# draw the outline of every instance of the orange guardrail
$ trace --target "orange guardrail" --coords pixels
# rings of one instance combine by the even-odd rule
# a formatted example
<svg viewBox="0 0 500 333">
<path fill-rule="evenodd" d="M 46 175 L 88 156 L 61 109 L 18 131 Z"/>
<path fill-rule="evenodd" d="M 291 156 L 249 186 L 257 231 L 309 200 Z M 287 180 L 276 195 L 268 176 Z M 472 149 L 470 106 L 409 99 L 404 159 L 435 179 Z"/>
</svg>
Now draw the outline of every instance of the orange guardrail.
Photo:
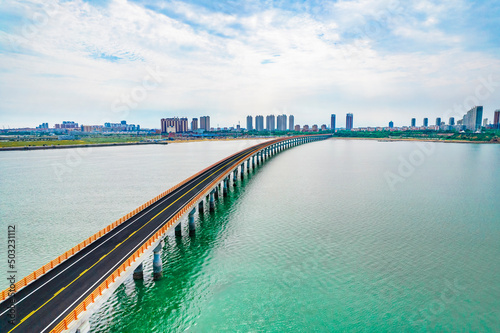
<svg viewBox="0 0 500 333">
<path fill-rule="evenodd" d="M 180 219 L 182 215 L 189 211 L 201 198 L 205 196 L 211 187 L 212 186 L 207 186 L 206 190 L 201 192 L 185 206 L 171 219 L 162 227 L 132 255 L 104 281 L 70 313 L 50 331 L 53 333 L 59 333 L 67 330 L 70 323 L 78 319 L 78 315 L 87 310 L 87 307 L 95 301 L 109 285 L 115 281 L 126 269 L 132 265 L 135 261 L 139 257 L 170 228 Z M 229 170 L 224 173 L 210 184 L 217 184 L 233 171 Z M 253 152 L 246 155 L 240 160 L 244 160 L 255 153 Z M 275 143 L 273 142 L 263 148 Z M 203 172 L 212 167 L 212 166 L 204 170 Z M 237 154 L 235 154 L 230 156 L 231 157 Z M 215 165 L 221 162 L 219 162 L 214 164 Z"/>
<path fill-rule="evenodd" d="M 14 292 L 18 291 L 40 277 L 90 244 L 120 225 L 125 221 L 139 213 L 181 186 L 187 183 L 201 174 L 225 160 L 242 152 L 240 151 L 211 165 L 176 185 L 152 199 L 99 231 L 48 263 L 15 283 L 15 288 Z M 1 292 L 0 297 L 0 301 L 5 300 L 12 291 L 9 287 Z M 271 141 L 264 148 L 281 140 L 280 139 Z"/>
</svg>

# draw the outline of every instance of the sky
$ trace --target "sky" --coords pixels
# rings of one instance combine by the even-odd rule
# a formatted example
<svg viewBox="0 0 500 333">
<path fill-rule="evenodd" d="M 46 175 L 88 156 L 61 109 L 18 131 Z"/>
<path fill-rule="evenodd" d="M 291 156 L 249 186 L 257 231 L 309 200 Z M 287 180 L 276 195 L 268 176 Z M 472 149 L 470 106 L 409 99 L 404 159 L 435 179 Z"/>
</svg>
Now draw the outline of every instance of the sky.
<svg viewBox="0 0 500 333">
<path fill-rule="evenodd" d="M 500 1 L 428 0 L 401 1 L 397 0 L 301 1 L 278 0 L 228 1 L 193 0 L 183 1 L 119 0 L 58 1 L 52 0 L 0 0 L 0 128 L 33 127 L 45 122 L 52 126 L 65 120 L 87 125 L 94 125 L 124 120 L 149 128 L 160 128 L 160 118 L 178 116 L 191 118 L 210 114 L 212 126 L 245 126 L 246 115 L 293 114 L 297 125 L 329 124 L 331 114 L 337 114 L 337 127 L 345 126 L 346 113 L 354 113 L 354 127 L 385 126 L 392 120 L 396 126 L 407 126 L 414 116 L 420 125 L 426 116 L 433 125 L 436 117 L 460 119 L 465 112 L 475 105 L 484 105 L 484 117 L 492 121 L 494 110 L 500 109 Z"/>
</svg>

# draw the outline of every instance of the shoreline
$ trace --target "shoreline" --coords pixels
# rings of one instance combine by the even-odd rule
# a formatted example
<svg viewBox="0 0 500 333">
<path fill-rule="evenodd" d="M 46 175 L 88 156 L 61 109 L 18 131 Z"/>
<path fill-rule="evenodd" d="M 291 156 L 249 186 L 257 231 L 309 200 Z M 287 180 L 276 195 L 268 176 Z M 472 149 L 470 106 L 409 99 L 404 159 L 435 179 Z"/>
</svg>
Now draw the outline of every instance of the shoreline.
<svg viewBox="0 0 500 333">
<path fill-rule="evenodd" d="M 89 144 L 58 145 L 42 146 L 29 146 L 7 147 L 0 147 L 0 151 L 21 151 L 38 150 L 61 149 L 84 148 L 106 147 L 121 146 L 144 145 L 165 145 L 179 143 L 179 144 L 195 142 L 205 142 L 209 141 L 216 142 L 227 141 L 246 140 L 273 139 L 269 137 L 246 137 L 244 138 L 228 138 L 206 139 L 184 140 L 177 140 L 157 142 L 125 142 L 111 143 Z M 332 137 L 329 139 L 340 140 L 373 140 L 381 142 L 402 142 L 400 141 L 421 142 L 448 143 L 481 144 L 500 144 L 500 142 L 484 141 L 452 140 L 441 140 L 417 138 L 381 138 L 359 137 Z"/>
<path fill-rule="evenodd" d="M 359 137 L 332 137 L 332 139 L 339 140 L 375 140 L 381 142 L 387 142 L 410 141 L 428 142 L 441 143 L 455 143 L 478 144 L 500 144 L 500 142 L 482 141 L 457 140 L 435 140 L 431 139 L 409 138 L 371 138 L 365 137 L 367 138 Z"/>
<path fill-rule="evenodd" d="M 5 147 L 0 147 L 0 151 L 19 151 L 38 150 L 61 149 L 84 148 L 107 147 L 120 146 L 143 145 L 165 145 L 179 143 L 201 142 L 212 141 L 228 141 L 243 140 L 247 140 L 270 139 L 268 138 L 229 138 L 225 139 L 206 139 L 184 140 L 177 140 L 157 142 L 125 142 L 111 143 L 89 144 L 81 144 L 63 145 L 29 146 Z"/>
<path fill-rule="evenodd" d="M 107 147 L 114 146 L 118 146 L 141 145 L 150 145 L 154 144 L 167 145 L 169 142 L 127 142 L 123 143 L 113 143 L 91 144 L 86 144 L 64 145 L 37 146 L 30 146 L 8 147 L 0 147 L 0 151 L 16 151 L 37 150 L 62 149 L 81 148 Z"/>
</svg>

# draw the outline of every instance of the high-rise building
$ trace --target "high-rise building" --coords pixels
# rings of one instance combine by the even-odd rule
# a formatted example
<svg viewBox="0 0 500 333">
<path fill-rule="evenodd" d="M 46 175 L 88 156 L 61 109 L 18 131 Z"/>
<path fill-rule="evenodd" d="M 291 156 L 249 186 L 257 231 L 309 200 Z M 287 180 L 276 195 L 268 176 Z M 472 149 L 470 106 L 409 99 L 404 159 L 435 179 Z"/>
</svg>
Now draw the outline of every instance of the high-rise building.
<svg viewBox="0 0 500 333">
<path fill-rule="evenodd" d="M 164 133 L 168 133 L 167 128 L 174 128 L 176 133 L 180 133 L 187 132 L 188 130 L 188 119 L 186 118 L 181 118 L 175 117 L 173 118 L 165 118 L 161 119 L 161 132 Z"/>
<path fill-rule="evenodd" d="M 449 124 L 450 126 L 454 126 L 455 124 L 455 118 L 454 117 L 450 117 L 449 120 Z"/>
<path fill-rule="evenodd" d="M 246 124 L 247 122 L 246 129 L 249 131 L 253 130 L 253 117 L 250 115 L 248 115 L 246 119 Z"/>
<path fill-rule="evenodd" d="M 416 118 L 412 118 L 411 121 L 411 127 L 416 127 Z"/>
<path fill-rule="evenodd" d="M 287 117 L 284 113 L 283 115 L 278 115 L 277 118 L 277 130 L 280 131 L 286 131 L 287 125 Z"/>
<path fill-rule="evenodd" d="M 442 118 L 438 117 L 436 119 L 436 126 L 441 126 L 441 119 Z"/>
<path fill-rule="evenodd" d="M 266 129 L 269 131 L 275 131 L 276 127 L 275 123 L 275 119 L 276 119 L 274 115 L 268 115 L 266 118 Z"/>
<path fill-rule="evenodd" d="M 483 112 L 483 106 L 476 106 L 470 110 L 464 115 L 463 120 L 463 124 L 467 130 L 474 131 L 481 129 L 481 125 Z"/>
<path fill-rule="evenodd" d="M 200 129 L 207 131 L 209 131 L 211 130 L 210 123 L 210 116 L 204 116 L 200 117 Z"/>
<path fill-rule="evenodd" d="M 309 126 L 308 125 L 304 125 L 302 131 L 303 132 L 308 132 L 309 130 Z"/>
<path fill-rule="evenodd" d="M 389 124 L 389 128 L 394 128 L 394 124 L 393 121 L 390 121 Z"/>
<path fill-rule="evenodd" d="M 351 130 L 353 127 L 353 114 L 351 113 L 347 113 L 346 118 L 346 130 Z"/>
<path fill-rule="evenodd" d="M 322 130 L 320 131 L 326 131 L 327 129 L 327 128 L 326 124 L 322 124 L 320 129 Z"/>
<path fill-rule="evenodd" d="M 314 132 L 318 132 L 318 125 L 316 124 L 315 123 L 312 127 L 312 131 Z"/>
<path fill-rule="evenodd" d="M 495 111 L 494 116 L 494 122 L 493 124 L 495 129 L 500 129 L 500 109 L 499 109 Z"/>
<path fill-rule="evenodd" d="M 424 127 L 428 127 L 428 118 L 424 118 L 423 121 L 423 125 Z"/>
<path fill-rule="evenodd" d="M 483 127 L 487 127 L 488 125 L 488 118 L 485 118 L 483 121 Z"/>
<path fill-rule="evenodd" d="M 294 126 L 294 131 L 299 132 L 300 132 L 300 124 L 299 126 L 298 124 Z"/>
<path fill-rule="evenodd" d="M 294 117 L 295 116 L 291 115 L 289 117 L 289 125 L 288 127 L 289 131 L 293 131 L 294 129 Z"/>
<path fill-rule="evenodd" d="M 178 130 L 177 132 L 183 133 L 188 131 L 188 118 L 180 118 L 178 124 Z"/>
<path fill-rule="evenodd" d="M 336 116 L 335 114 L 331 114 L 331 128 L 332 132 L 335 132 L 336 126 Z"/>
<path fill-rule="evenodd" d="M 198 120 L 197 118 L 193 118 L 191 124 L 191 130 L 194 131 L 198 130 Z"/>
<path fill-rule="evenodd" d="M 264 129 L 264 119 L 262 115 L 257 115 L 255 118 L 255 127 L 257 131 L 263 131 Z"/>
<path fill-rule="evenodd" d="M 162 118 L 161 121 L 161 133 L 167 133 L 171 130 L 167 129 L 172 127 L 174 132 L 176 128 L 176 118 Z M 105 126 L 107 125 L 106 123 Z"/>
</svg>

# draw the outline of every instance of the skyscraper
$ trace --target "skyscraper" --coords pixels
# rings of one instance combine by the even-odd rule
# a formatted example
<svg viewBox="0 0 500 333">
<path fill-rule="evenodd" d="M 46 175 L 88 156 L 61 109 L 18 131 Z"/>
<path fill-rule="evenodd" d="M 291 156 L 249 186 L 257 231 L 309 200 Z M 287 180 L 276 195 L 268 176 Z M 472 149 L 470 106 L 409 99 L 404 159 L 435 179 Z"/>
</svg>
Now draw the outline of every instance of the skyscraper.
<svg viewBox="0 0 500 333">
<path fill-rule="evenodd" d="M 416 127 L 416 118 L 412 118 L 411 121 L 411 127 Z"/>
<path fill-rule="evenodd" d="M 331 114 L 331 128 L 332 132 L 335 132 L 336 126 L 336 116 L 335 114 Z"/>
<path fill-rule="evenodd" d="M 346 130 L 350 130 L 349 131 L 353 128 L 353 114 L 351 113 L 347 113 L 346 118 Z"/>
<path fill-rule="evenodd" d="M 394 125 L 393 121 L 390 121 L 389 124 L 389 128 L 393 128 L 394 126 Z"/>
<path fill-rule="evenodd" d="M 191 124 L 191 129 L 192 131 L 196 131 L 198 128 L 198 120 L 197 118 L 193 118 Z"/>
<path fill-rule="evenodd" d="M 183 133 L 181 132 L 187 132 L 188 130 L 188 118 L 187 118 L 183 117 L 185 118 L 180 118 L 178 124 L 178 128 L 175 128 L 179 130 L 177 132 Z"/>
<path fill-rule="evenodd" d="M 176 117 L 172 118 L 165 118 L 161 119 L 161 132 L 163 133 L 167 133 L 167 127 L 171 127 L 175 128 L 175 132 L 178 133 L 187 132 L 188 130 L 188 119 L 186 118 L 179 118 Z"/>
<path fill-rule="evenodd" d="M 263 131 L 264 129 L 264 120 L 262 115 L 257 115 L 255 118 L 255 127 L 257 131 Z"/>
<path fill-rule="evenodd" d="M 253 117 L 250 115 L 248 115 L 246 120 L 247 124 L 246 126 L 247 130 L 251 131 L 252 129 L 253 131 Z"/>
<path fill-rule="evenodd" d="M 499 109 L 495 111 L 494 116 L 494 128 L 496 129 L 500 129 L 500 109 Z"/>
<path fill-rule="evenodd" d="M 423 125 L 424 127 L 428 127 L 428 118 L 424 118 L 423 121 Z"/>
<path fill-rule="evenodd" d="M 287 121 L 287 117 L 284 113 L 283 115 L 278 115 L 277 118 L 277 130 L 280 131 L 286 131 Z"/>
<path fill-rule="evenodd" d="M 464 115 L 463 120 L 463 124 L 466 128 L 467 130 L 474 131 L 481 129 L 482 118 L 483 112 L 483 106 L 476 106 L 470 110 Z"/>
<path fill-rule="evenodd" d="M 438 117 L 436 119 L 436 126 L 440 126 L 441 124 L 441 119 L 442 118 Z"/>
<path fill-rule="evenodd" d="M 288 127 L 289 131 L 294 131 L 294 117 L 295 116 L 291 115 L 289 117 L 289 125 Z"/>
<path fill-rule="evenodd" d="M 200 118 L 200 129 L 202 129 L 206 131 L 210 131 L 211 127 L 210 126 L 210 116 L 203 116 L 201 117 Z"/>
<path fill-rule="evenodd" d="M 275 116 L 273 115 L 268 115 L 266 118 L 266 129 L 269 131 L 274 131 L 276 129 L 275 120 Z"/>
<path fill-rule="evenodd" d="M 455 124 L 455 118 L 454 117 L 450 117 L 449 120 L 449 124 L 450 126 L 454 126 Z"/>
</svg>

